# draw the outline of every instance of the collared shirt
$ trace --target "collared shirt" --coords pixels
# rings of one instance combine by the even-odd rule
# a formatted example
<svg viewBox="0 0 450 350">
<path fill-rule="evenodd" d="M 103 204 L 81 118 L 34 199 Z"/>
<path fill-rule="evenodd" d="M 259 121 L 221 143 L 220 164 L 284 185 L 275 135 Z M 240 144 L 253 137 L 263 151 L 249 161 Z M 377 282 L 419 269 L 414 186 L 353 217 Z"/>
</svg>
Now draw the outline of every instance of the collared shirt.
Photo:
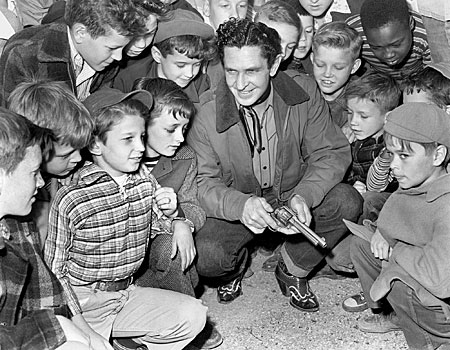
<svg viewBox="0 0 450 350">
<path fill-rule="evenodd" d="M 276 155 L 278 138 L 276 131 L 273 103 L 273 86 L 269 96 L 263 103 L 253 107 L 260 121 L 261 129 L 261 133 L 262 149 L 261 153 L 254 151 L 253 162 L 253 167 L 255 176 L 263 189 L 268 188 L 273 186 L 275 173 Z M 251 136 L 254 138 L 253 131 L 253 123 L 251 118 L 247 116 L 247 122 L 250 127 Z"/>
<path fill-rule="evenodd" d="M 84 101 L 90 94 L 90 87 L 92 83 L 96 71 L 92 68 L 87 63 L 78 52 L 73 42 L 72 38 L 70 34 L 70 30 L 68 28 L 68 38 L 70 49 L 71 60 L 75 71 L 76 80 L 77 96 L 79 100 Z"/>
<path fill-rule="evenodd" d="M 421 16 L 417 13 L 413 11 L 410 11 L 411 16 L 415 23 L 412 34 L 413 38 L 412 46 L 406 62 L 403 63 L 401 68 L 392 67 L 383 62 L 380 61 L 375 55 L 367 41 L 367 39 L 362 26 L 360 15 L 356 15 L 349 18 L 346 23 L 356 30 L 361 36 L 363 40 L 362 52 L 361 53 L 363 59 L 367 61 L 374 70 L 388 74 L 397 80 L 401 81 L 410 75 L 423 69 L 426 63 L 431 63 L 431 52 L 429 46 L 426 31 Z"/>
<path fill-rule="evenodd" d="M 72 286 L 88 285 L 100 281 L 108 282 L 124 279 L 133 275 L 142 263 L 150 235 L 161 233 L 171 233 L 171 220 L 163 215 L 153 199 L 157 182 L 144 166 L 138 173 L 129 175 L 122 190 L 105 170 L 92 163 L 88 163 L 81 169 L 79 184 L 63 187 L 58 191 L 50 209 L 49 230 L 45 250 L 45 258 L 49 266 L 60 280 L 65 290 L 71 311 L 75 314 L 82 312 Z"/>
</svg>

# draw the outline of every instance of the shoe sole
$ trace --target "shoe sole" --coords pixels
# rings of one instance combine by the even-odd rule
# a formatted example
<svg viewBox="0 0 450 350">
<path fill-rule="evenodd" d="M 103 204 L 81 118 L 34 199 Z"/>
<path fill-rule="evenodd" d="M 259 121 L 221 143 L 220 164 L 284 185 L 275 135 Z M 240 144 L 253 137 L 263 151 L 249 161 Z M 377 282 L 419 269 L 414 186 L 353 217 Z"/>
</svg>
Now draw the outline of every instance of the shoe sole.
<svg viewBox="0 0 450 350">
<path fill-rule="evenodd" d="M 296 305 L 291 302 L 290 301 L 290 305 L 296 309 L 304 312 L 308 312 L 311 313 L 319 311 L 320 307 L 305 309 L 300 307 Z"/>
<path fill-rule="evenodd" d="M 366 333 L 382 334 L 392 332 L 402 331 L 401 330 L 400 328 L 392 328 L 385 330 L 377 330 L 362 328 L 358 325 L 358 329 L 363 332 Z"/>
</svg>

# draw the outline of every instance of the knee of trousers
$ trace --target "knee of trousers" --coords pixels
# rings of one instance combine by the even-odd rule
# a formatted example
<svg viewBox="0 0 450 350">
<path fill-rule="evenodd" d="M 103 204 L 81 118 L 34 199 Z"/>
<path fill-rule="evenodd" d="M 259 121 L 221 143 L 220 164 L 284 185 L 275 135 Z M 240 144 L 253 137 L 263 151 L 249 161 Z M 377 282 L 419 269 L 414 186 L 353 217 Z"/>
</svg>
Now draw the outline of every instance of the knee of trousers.
<svg viewBox="0 0 450 350">
<path fill-rule="evenodd" d="M 351 221 L 356 221 L 359 216 L 361 215 L 363 207 L 363 199 L 357 190 L 352 186 L 345 184 L 340 183 L 333 188 L 328 194 L 325 198 L 326 204 L 331 212 L 337 213 L 336 215 Z"/>
<path fill-rule="evenodd" d="M 353 263 L 359 264 L 363 263 L 366 259 L 363 257 L 369 254 L 373 255 L 372 254 L 370 248 L 370 243 L 367 241 L 357 236 L 353 235 L 351 238 L 350 247 L 350 256 Z"/>
<path fill-rule="evenodd" d="M 247 248 L 243 247 L 238 251 L 232 252 L 228 249 L 217 242 L 209 240 L 202 240 L 197 242 L 197 261 L 196 266 L 198 274 L 204 277 L 212 278 L 225 276 L 236 271 L 242 263 L 242 259 L 239 257 L 246 255 Z"/>
<path fill-rule="evenodd" d="M 205 326 L 207 318 L 207 312 L 208 308 L 204 305 L 203 305 L 201 300 L 192 297 L 180 304 L 178 310 L 180 314 L 184 324 L 186 325 L 186 338 L 194 338 L 202 331 Z"/>
</svg>

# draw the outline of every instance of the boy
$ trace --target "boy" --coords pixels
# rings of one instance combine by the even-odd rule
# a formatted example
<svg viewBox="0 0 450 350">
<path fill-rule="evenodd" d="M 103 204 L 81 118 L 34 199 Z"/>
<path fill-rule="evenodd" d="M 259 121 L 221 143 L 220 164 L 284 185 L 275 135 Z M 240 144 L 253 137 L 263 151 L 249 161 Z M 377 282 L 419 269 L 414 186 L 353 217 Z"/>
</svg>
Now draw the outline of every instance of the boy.
<svg viewBox="0 0 450 350">
<path fill-rule="evenodd" d="M 209 61 L 215 53 L 214 32 L 212 28 L 203 22 L 201 18 L 192 12 L 185 10 L 174 10 L 172 18 L 168 21 L 160 23 L 151 51 L 152 55 L 142 59 L 131 66 L 120 71 L 114 82 L 113 87 L 125 92 L 131 91 L 135 80 L 142 77 L 154 78 L 158 77 L 171 80 L 181 87 L 194 103 L 199 103 L 199 95 L 209 89 L 209 83 L 206 75 L 200 72 L 202 65 Z"/>
<path fill-rule="evenodd" d="M 312 76 L 313 74 L 313 70 L 312 63 L 310 57 L 312 45 L 312 41 L 314 33 L 314 20 L 312 16 L 296 1 L 294 2 L 298 4 L 297 9 L 297 13 L 300 19 L 301 25 L 301 31 L 300 36 L 291 61 L 289 63 L 287 68 L 296 70 L 302 73 L 305 73 Z"/>
<path fill-rule="evenodd" d="M 39 81 L 21 83 L 10 95 L 8 101 L 9 109 L 24 116 L 38 126 L 50 129 L 54 136 L 52 151 L 42 164 L 41 168 L 46 185 L 40 191 L 38 198 L 33 207 L 32 216 L 38 227 L 41 235 L 41 242 L 43 245 L 47 234 L 49 203 L 59 186 L 59 182 L 68 176 L 76 167 L 81 160 L 80 150 L 86 147 L 90 142 L 92 133 L 94 129 L 94 123 L 87 109 L 76 98 L 66 85 L 61 82 Z"/>
<path fill-rule="evenodd" d="M 391 158 L 390 166 L 399 184 L 399 189 L 390 196 L 379 215 L 377 229 L 369 242 L 357 237 L 352 241 L 351 254 L 365 295 L 374 314 L 359 320 L 359 329 L 365 332 L 377 332 L 381 333 L 402 329 L 410 349 L 437 349 L 440 345 L 450 343 L 450 333 L 448 324 L 450 288 L 449 259 L 450 239 L 449 233 L 450 225 L 450 178 L 445 169 L 449 159 L 450 137 L 450 117 L 435 105 L 423 103 L 407 103 L 395 109 L 388 114 L 385 126 L 385 143 Z M 389 312 L 386 299 L 393 311 Z"/>
<path fill-rule="evenodd" d="M 333 120 L 341 129 L 347 122 L 347 111 L 344 96 L 345 87 L 349 80 L 351 75 L 357 72 L 362 62 L 359 57 L 362 40 L 356 31 L 342 22 L 331 22 L 323 25 L 316 33 L 313 38 L 313 51 L 311 55 L 313 66 L 314 77 L 323 96 L 327 102 L 330 109 L 330 113 Z"/>
<path fill-rule="evenodd" d="M 366 0 L 362 5 L 360 14 L 349 18 L 345 21 L 360 34 L 363 39 L 362 58 L 369 64 L 372 69 L 389 74 L 399 82 L 410 75 L 423 69 L 425 64 L 431 62 L 431 54 L 428 45 L 426 32 L 420 15 L 408 9 L 407 0 Z"/>
<path fill-rule="evenodd" d="M 89 335 L 93 348 L 107 347 L 109 337 L 128 337 L 143 345 L 149 345 L 152 349 L 163 348 L 170 342 L 173 349 L 183 349 L 204 327 L 206 316 L 206 307 L 202 306 L 200 301 L 185 295 L 165 290 L 137 287 L 133 283 L 133 276 L 143 261 L 150 236 L 160 233 L 170 233 L 178 220 L 188 221 L 182 218 L 176 218 L 176 197 L 166 197 L 165 202 L 156 204 L 154 194 L 157 184 L 153 176 L 144 168 L 138 168 L 144 152 L 145 116 L 148 112 L 146 105 L 152 105 L 152 98 L 148 92 L 139 90 L 128 94 L 112 89 L 102 89 L 88 97 L 85 103 L 95 119 L 94 139 L 89 148 L 94 163 L 88 162 L 80 169 L 78 184 L 63 187 L 57 193 L 50 210 L 49 233 L 45 248 L 46 261 L 63 284 L 75 324 Z M 164 216 L 158 206 L 171 217 Z"/>
<path fill-rule="evenodd" d="M 427 102 L 435 104 L 450 114 L 450 63 L 444 62 L 438 63 L 430 63 L 423 70 L 407 79 L 406 80 L 403 85 L 403 102 Z"/>
<path fill-rule="evenodd" d="M 282 49 L 282 59 L 283 61 L 288 59 L 297 45 L 301 29 L 300 21 L 295 9 L 290 5 L 280 0 L 270 0 L 260 7 L 256 14 L 254 21 L 257 23 L 260 22 L 265 24 L 269 27 L 275 29 L 280 36 Z"/>
<path fill-rule="evenodd" d="M 137 9 L 131 0 L 68 0 L 66 8 L 65 23 L 57 23 L 27 28 L 13 36 L 8 42 L 0 59 L 0 105 L 5 106 L 10 93 L 20 82 L 26 81 L 33 77 L 66 83 L 80 100 L 84 100 L 90 92 L 111 81 L 116 71 L 106 69 L 114 60 L 121 61 L 123 48 L 128 44 L 133 37 L 146 32 L 146 26 L 147 14 Z"/>
<path fill-rule="evenodd" d="M 364 200 L 363 207 L 363 212 L 359 220 L 368 219 L 375 221 L 382 206 L 391 193 L 385 192 L 381 193 L 368 191 L 366 183 L 369 169 L 377 156 L 384 147 L 383 134 L 383 127 L 387 113 L 398 106 L 400 98 L 400 90 L 394 79 L 387 75 L 375 72 L 370 72 L 350 82 L 347 86 L 344 96 L 347 102 L 348 122 L 343 131 L 350 143 L 353 161 L 344 179 L 344 183 L 351 185 L 359 192 Z M 328 256 L 327 261 L 334 270 L 347 272 L 346 268 L 353 269 L 349 251 L 351 236 L 347 236 L 332 252 L 332 257 Z M 365 301 L 356 302 L 357 295 L 344 301 L 343 308 L 351 313 Z"/>
<path fill-rule="evenodd" d="M 233 17 L 236 18 L 251 18 L 248 16 L 252 16 L 252 12 L 249 6 L 248 0 L 204 0 L 203 5 L 201 9 L 199 9 L 206 23 L 209 25 L 216 31 L 222 23 Z"/>
<path fill-rule="evenodd" d="M 5 218 L 6 215 L 26 215 L 30 213 L 37 189 L 44 184 L 39 171 L 42 158 L 41 145 L 47 133 L 18 114 L 0 107 L 0 180 L 0 315 L 0 348 L 13 350 L 52 349 L 90 349 L 86 336 L 66 318 L 69 314 L 61 285 L 45 264 L 43 260 L 37 234 L 32 223 L 21 222 L 18 218 Z"/>
</svg>

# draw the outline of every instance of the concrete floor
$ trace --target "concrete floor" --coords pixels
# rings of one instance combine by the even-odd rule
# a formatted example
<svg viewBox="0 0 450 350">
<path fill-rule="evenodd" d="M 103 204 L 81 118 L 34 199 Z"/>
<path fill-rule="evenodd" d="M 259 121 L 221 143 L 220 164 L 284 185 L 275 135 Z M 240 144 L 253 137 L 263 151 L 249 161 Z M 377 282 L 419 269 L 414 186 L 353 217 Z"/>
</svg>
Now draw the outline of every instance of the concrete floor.
<svg viewBox="0 0 450 350">
<path fill-rule="evenodd" d="M 317 295 L 320 305 L 320 310 L 315 313 L 306 313 L 298 311 L 289 305 L 289 299 L 283 296 L 280 291 L 273 273 L 261 271 L 261 266 L 266 257 L 259 255 L 253 260 L 252 268 L 255 273 L 252 277 L 243 281 L 243 295 L 230 304 L 226 305 L 219 304 L 216 300 L 216 289 L 208 289 L 202 297 L 209 308 L 209 316 L 224 337 L 224 342 L 217 350 L 259 350 L 263 349 L 276 350 L 330 349 L 341 350 L 387 349 L 392 350 L 408 349 L 402 332 L 393 332 L 385 334 L 369 334 L 359 331 L 356 326 L 358 318 L 367 314 L 371 311 L 366 311 L 362 313 L 347 313 L 341 307 L 342 300 L 347 296 L 358 292 L 360 288 L 358 279 L 331 280 L 327 279 L 319 279 L 311 281 L 310 285 Z"/>
</svg>

